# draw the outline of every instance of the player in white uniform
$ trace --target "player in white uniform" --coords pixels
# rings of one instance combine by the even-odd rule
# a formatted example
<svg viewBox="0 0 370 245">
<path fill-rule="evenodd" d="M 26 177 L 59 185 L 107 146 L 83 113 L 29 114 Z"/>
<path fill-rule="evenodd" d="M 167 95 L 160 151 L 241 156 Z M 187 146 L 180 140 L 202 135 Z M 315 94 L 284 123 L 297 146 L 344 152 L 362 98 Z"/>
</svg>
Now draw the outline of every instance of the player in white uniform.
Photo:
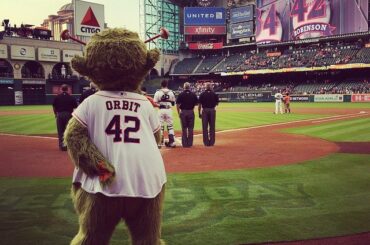
<svg viewBox="0 0 370 245">
<path fill-rule="evenodd" d="M 176 99 L 174 94 L 172 90 L 168 89 L 168 82 L 167 80 L 163 80 L 161 84 L 161 89 L 157 90 L 154 96 L 154 102 L 158 104 L 159 104 L 159 110 L 158 114 L 161 126 L 161 130 L 162 136 L 161 145 L 165 144 L 164 143 L 164 138 L 163 136 L 165 123 L 167 125 L 168 137 L 168 143 L 166 143 L 166 146 L 171 147 L 176 147 L 174 130 L 173 127 L 173 115 L 172 108 L 175 104 Z"/>
<path fill-rule="evenodd" d="M 283 96 L 280 92 L 276 92 L 278 93 L 275 93 L 274 98 L 275 96 L 275 114 L 278 114 L 280 112 L 282 115 L 283 113 L 282 104 L 282 100 Z"/>
<path fill-rule="evenodd" d="M 100 185 L 99 176 L 89 176 L 80 169 L 75 167 L 73 178 L 73 183 L 81 183 L 81 187 L 87 192 L 92 193 L 101 193 L 107 196 L 154 198 L 161 192 L 162 188 L 166 181 L 166 177 L 163 160 L 159 150 L 153 133 L 158 132 L 160 125 L 157 115 L 152 105 L 145 96 L 136 93 L 115 91 L 99 91 L 84 100 L 72 114 L 82 125 L 86 126 L 90 137 L 99 150 L 115 168 L 116 176 L 115 180 L 109 185 Z"/>
</svg>

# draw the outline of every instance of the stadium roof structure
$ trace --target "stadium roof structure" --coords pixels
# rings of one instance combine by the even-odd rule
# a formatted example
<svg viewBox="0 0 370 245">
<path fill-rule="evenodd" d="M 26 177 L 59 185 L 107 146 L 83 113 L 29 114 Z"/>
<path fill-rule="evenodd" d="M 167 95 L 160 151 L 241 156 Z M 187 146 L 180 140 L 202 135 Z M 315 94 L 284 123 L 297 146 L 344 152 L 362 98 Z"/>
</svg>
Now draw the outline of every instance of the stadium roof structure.
<svg viewBox="0 0 370 245">
<path fill-rule="evenodd" d="M 168 0 L 140 0 L 140 33 L 143 40 L 154 36 L 158 34 L 161 27 L 166 28 L 170 34 L 168 40 L 161 39 L 151 42 L 147 44 L 149 49 L 156 48 L 161 50 L 165 54 L 177 54 L 179 50 L 179 44 L 182 39 L 180 35 L 179 16 L 179 7 Z"/>
</svg>

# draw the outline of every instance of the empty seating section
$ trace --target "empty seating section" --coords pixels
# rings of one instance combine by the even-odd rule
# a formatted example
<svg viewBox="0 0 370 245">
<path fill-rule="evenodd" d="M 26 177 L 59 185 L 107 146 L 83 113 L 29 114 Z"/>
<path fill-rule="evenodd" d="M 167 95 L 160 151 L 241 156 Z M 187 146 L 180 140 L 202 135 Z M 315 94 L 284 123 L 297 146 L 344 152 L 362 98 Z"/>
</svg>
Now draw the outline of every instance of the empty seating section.
<svg viewBox="0 0 370 245">
<path fill-rule="evenodd" d="M 186 58 L 176 64 L 176 65 L 173 72 L 175 74 L 192 74 L 194 70 L 202 59 L 203 58 L 197 57 L 195 58 Z"/>
<path fill-rule="evenodd" d="M 370 48 L 364 48 L 362 49 L 361 49 L 349 63 L 370 63 Z"/>
<path fill-rule="evenodd" d="M 330 92 L 331 90 L 335 85 L 335 83 L 316 83 L 311 81 L 307 81 L 307 83 L 304 83 L 297 86 L 293 89 L 293 93 L 298 94 L 324 94 Z"/>
<path fill-rule="evenodd" d="M 228 56 L 223 60 L 214 68 L 213 72 L 217 73 L 224 72 L 232 72 L 244 62 L 247 56 L 247 54 L 245 53 L 236 53 Z"/>
<path fill-rule="evenodd" d="M 208 74 L 215 66 L 216 65 L 224 58 L 222 55 L 210 55 L 212 56 L 208 56 L 204 57 L 204 58 L 199 66 L 195 71 L 194 73 L 206 73 Z"/>
</svg>

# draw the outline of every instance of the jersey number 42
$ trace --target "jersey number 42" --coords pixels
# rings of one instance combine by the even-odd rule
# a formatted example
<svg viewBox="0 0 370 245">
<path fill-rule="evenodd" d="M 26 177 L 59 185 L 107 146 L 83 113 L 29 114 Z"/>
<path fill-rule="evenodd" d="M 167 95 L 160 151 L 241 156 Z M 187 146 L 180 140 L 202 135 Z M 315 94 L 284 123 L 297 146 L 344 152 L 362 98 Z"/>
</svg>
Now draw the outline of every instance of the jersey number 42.
<svg viewBox="0 0 370 245">
<path fill-rule="evenodd" d="M 114 115 L 112 119 L 109 123 L 105 130 L 105 132 L 109 135 L 114 135 L 113 141 L 116 142 L 120 142 L 122 141 L 122 137 L 121 136 L 123 131 L 123 141 L 123 142 L 128 143 L 140 143 L 140 139 L 136 138 L 130 137 L 130 133 L 134 133 L 139 131 L 140 127 L 140 121 L 137 117 L 131 116 L 124 116 L 123 122 L 126 124 L 130 122 L 134 122 L 134 126 L 130 127 L 126 127 L 122 132 L 121 125 L 121 116 L 119 115 Z"/>
</svg>

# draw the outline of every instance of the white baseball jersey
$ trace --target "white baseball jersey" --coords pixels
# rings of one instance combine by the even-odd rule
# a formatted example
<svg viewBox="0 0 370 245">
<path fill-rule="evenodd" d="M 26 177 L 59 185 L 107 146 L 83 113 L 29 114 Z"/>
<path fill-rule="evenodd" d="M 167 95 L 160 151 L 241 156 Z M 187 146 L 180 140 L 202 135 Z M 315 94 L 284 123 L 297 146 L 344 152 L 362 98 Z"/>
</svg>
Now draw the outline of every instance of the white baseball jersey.
<svg viewBox="0 0 370 245">
<path fill-rule="evenodd" d="M 158 113 L 159 118 L 161 124 L 165 123 L 169 124 L 173 124 L 173 115 L 171 107 L 173 106 L 176 100 L 176 98 L 172 90 L 170 90 L 166 88 L 162 88 L 162 89 L 157 90 L 154 96 L 154 101 L 158 104 L 160 109 Z"/>
<path fill-rule="evenodd" d="M 274 96 L 276 100 L 281 100 L 283 97 L 284 96 L 280 93 L 276 93 Z"/>
<path fill-rule="evenodd" d="M 112 164 L 115 167 L 116 175 L 115 179 L 111 185 L 103 187 L 100 185 L 98 176 L 90 177 L 85 174 L 81 169 L 75 168 L 73 182 L 79 182 L 84 190 L 90 193 L 95 193 L 99 192 L 109 196 L 122 196 L 152 198 L 159 194 L 163 185 L 166 181 L 166 175 L 163 160 L 154 137 L 153 133 L 161 129 L 158 118 L 152 105 L 143 95 L 128 92 L 110 91 L 100 91 L 84 100 L 73 113 L 73 117 L 88 129 L 89 136 L 100 151 Z"/>
<path fill-rule="evenodd" d="M 278 114 L 280 111 L 281 115 L 283 113 L 281 104 L 283 96 L 281 93 L 275 93 L 274 98 L 275 96 L 276 101 L 275 102 L 275 114 Z"/>
</svg>

